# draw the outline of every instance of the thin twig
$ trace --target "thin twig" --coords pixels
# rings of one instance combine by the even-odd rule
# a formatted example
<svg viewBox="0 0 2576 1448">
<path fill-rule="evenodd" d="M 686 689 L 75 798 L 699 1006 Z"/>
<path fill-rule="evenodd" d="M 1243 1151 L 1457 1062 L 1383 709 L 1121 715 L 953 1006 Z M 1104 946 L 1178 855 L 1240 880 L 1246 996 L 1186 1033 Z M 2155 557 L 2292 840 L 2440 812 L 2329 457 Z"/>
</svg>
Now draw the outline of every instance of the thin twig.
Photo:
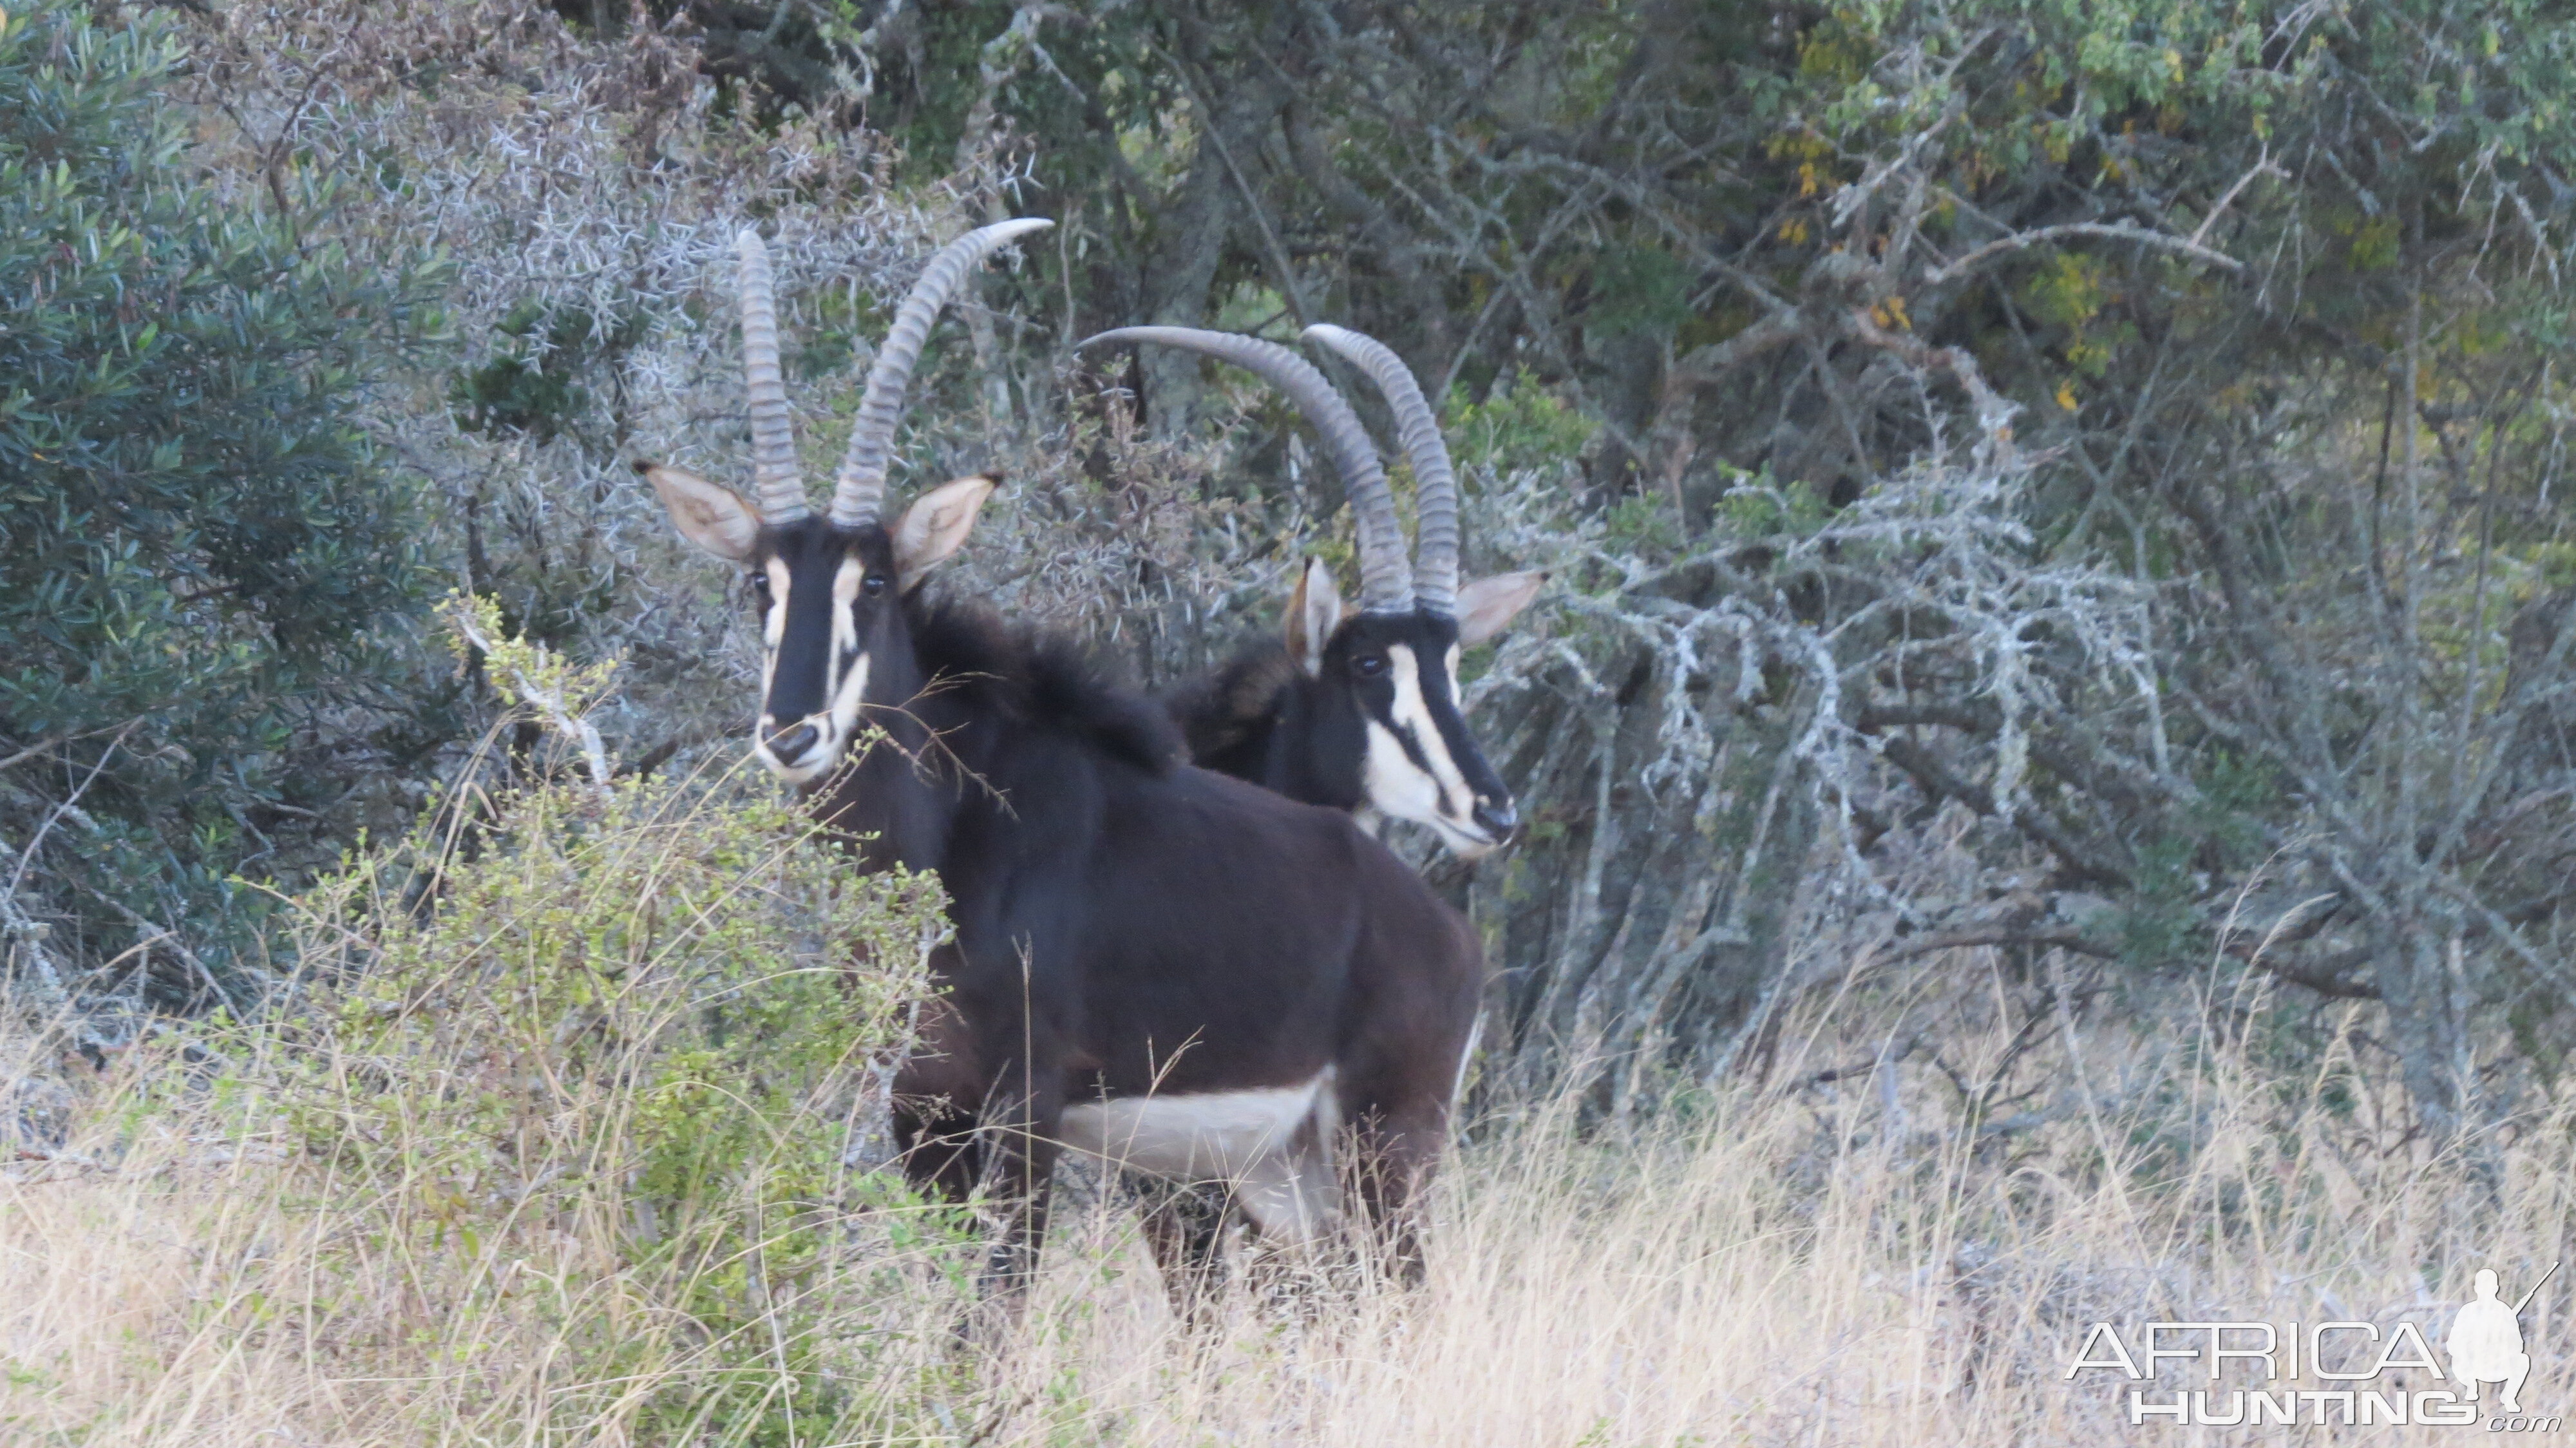
<svg viewBox="0 0 2576 1448">
<path fill-rule="evenodd" d="M 2069 238 L 2084 237 L 2127 241 L 2178 252 L 2241 275 L 2246 265 L 2236 259 L 2200 245 L 2197 239 L 2185 239 L 2124 223 L 2066 223 L 2019 233 L 1993 241 L 1926 275 L 1926 283 L 1936 285 L 1953 279 L 1992 257 Z"/>
</svg>

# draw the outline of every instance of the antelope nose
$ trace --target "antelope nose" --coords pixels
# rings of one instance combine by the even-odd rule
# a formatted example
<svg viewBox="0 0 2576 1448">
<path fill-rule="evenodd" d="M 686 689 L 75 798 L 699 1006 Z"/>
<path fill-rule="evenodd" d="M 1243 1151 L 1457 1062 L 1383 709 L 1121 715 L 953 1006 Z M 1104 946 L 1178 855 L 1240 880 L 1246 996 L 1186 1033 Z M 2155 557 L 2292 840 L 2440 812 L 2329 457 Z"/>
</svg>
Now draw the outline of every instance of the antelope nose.
<svg viewBox="0 0 2576 1448">
<path fill-rule="evenodd" d="M 812 747 L 819 737 L 819 731 L 812 723 L 799 723 L 770 734 L 765 741 L 768 752 L 783 764 L 792 764 L 801 759 Z"/>
<path fill-rule="evenodd" d="M 1511 800 L 1506 798 L 1499 801 L 1479 796 L 1473 811 L 1473 820 L 1498 842 L 1507 838 L 1516 830 L 1518 822 L 1517 812 Z"/>
</svg>

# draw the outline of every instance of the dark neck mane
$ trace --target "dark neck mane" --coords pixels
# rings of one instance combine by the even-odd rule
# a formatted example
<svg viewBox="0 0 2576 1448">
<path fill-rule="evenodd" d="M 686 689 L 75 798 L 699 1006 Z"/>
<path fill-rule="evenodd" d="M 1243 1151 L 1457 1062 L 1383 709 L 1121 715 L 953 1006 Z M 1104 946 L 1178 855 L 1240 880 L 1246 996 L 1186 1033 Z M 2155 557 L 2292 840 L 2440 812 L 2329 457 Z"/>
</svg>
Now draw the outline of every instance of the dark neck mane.
<svg viewBox="0 0 2576 1448">
<path fill-rule="evenodd" d="M 1050 732 L 1074 738 L 1109 757 L 1159 774 L 1187 761 L 1185 739 L 1165 711 L 1148 698 L 1116 682 L 1075 644 L 1034 629 L 1008 624 L 981 606 L 953 600 L 925 601 L 917 597 L 906 604 L 917 664 L 930 692 L 922 711 L 931 716 L 995 721 L 1009 728 Z"/>
<path fill-rule="evenodd" d="M 1270 741 L 1278 723 L 1282 693 L 1303 679 L 1302 672 L 1283 644 L 1272 638 L 1248 643 L 1221 667 L 1195 678 L 1169 697 L 1168 709 L 1185 734 L 1191 757 L 1205 767 L 1252 780 L 1262 780 L 1267 770 Z"/>
<path fill-rule="evenodd" d="M 989 814 L 994 798 L 977 782 L 1010 776 L 1014 750 L 1052 736 L 1103 763 L 1165 774 L 1188 761 L 1180 732 L 1156 703 L 1118 686 L 1069 642 L 1004 623 L 982 607 L 956 602 L 924 602 L 917 597 L 904 603 L 912 658 L 888 662 L 888 684 L 917 690 L 906 704 L 871 716 L 890 738 L 829 778 L 808 799 L 808 807 L 826 828 L 853 841 L 872 865 L 899 863 L 918 869 L 942 868 L 962 811 Z"/>
</svg>

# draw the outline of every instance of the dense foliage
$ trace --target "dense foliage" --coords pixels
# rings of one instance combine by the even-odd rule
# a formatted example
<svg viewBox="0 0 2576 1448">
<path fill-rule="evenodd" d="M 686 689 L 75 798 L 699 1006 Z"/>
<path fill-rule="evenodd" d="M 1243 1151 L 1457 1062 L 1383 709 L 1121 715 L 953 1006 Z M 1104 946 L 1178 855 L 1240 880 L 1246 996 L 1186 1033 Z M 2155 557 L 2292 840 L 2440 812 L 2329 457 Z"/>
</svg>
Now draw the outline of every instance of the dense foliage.
<svg viewBox="0 0 2576 1448">
<path fill-rule="evenodd" d="M 2134 4 L 1760 5 L 842 5 L 812 24 L 675 0 L 654 13 L 700 35 L 740 94 L 820 105 L 829 61 L 867 77 L 858 109 L 925 173 L 984 146 L 1019 157 L 1018 206 L 1066 215 L 1074 240 L 1025 284 L 1032 309 L 1067 309 L 1066 335 L 1135 320 L 1282 328 L 1325 317 L 1379 333 L 1456 393 L 1453 422 L 1530 383 L 1575 405 L 1582 501 L 1540 536 L 1599 534 L 1572 571 L 1575 657 L 1503 659 L 1489 706 L 1538 823 L 1517 861 L 1485 869 L 1469 891 L 1517 973 L 1507 1019 L 1542 1054 L 1636 1047 L 1706 1078 L 1732 1066 L 1799 969 L 1792 925 L 1803 908 L 1879 915 L 1899 960 L 1954 942 L 2004 946 L 2026 974 L 2051 950 L 2089 961 L 2073 992 L 2149 986 L 2212 957 L 2297 985 L 2294 1001 L 2386 1000 L 2389 1049 L 2433 1128 L 2510 1109 L 2523 1067 L 2472 1064 L 2474 1019 L 2510 1018 L 2545 1075 L 2570 980 L 2560 917 L 2571 835 L 2563 351 L 2576 33 L 2550 6 Z M 1975 538 L 1865 516 L 1871 496 L 1920 490 L 1944 468 L 2009 484 Z M 1136 375 L 1147 418 L 1185 429 L 1204 413 L 1202 368 L 1156 355 Z M 1920 849 L 1944 810 L 1963 814 L 1986 884 L 1925 878 Z"/>
<path fill-rule="evenodd" d="M 787 804 L 650 780 L 599 790 L 568 781 L 477 803 L 483 847 L 458 859 L 455 807 L 428 812 L 417 831 L 316 882 L 284 920 L 303 976 L 255 1020 L 212 1022 L 189 1039 L 220 1067 L 211 1093 L 231 1131 L 284 1155 L 296 1214 L 350 1213 L 314 1263 L 330 1305 L 304 1326 L 346 1362 L 431 1344 L 445 1382 L 419 1404 L 427 1418 L 491 1410 L 488 1393 L 544 1354 L 557 1384 L 536 1419 L 624 1417 L 641 1442 L 782 1445 L 831 1437 L 833 1425 L 915 1410 L 902 1375 L 877 1363 L 897 1342 L 863 1325 L 900 1292 L 902 1252 L 940 1246 L 958 1224 L 921 1212 L 891 1175 L 868 1171 L 887 1155 L 886 1092 L 930 945 L 945 933 L 936 883 L 896 873 L 854 887 Z M 891 1216 L 858 1244 L 844 1223 L 874 1205 Z M 172 1073 L 173 1108 L 203 1102 L 203 1083 Z M 563 1281 L 533 1281 L 529 1261 L 562 1252 Z M 243 1336 L 276 1330 L 254 1314 Z M 465 1270 L 422 1275 L 429 1259 Z"/>
<path fill-rule="evenodd" d="M 420 546 L 549 646 L 631 664 L 599 727 L 619 770 L 724 753 L 747 681 L 739 614 L 672 544 L 623 467 L 638 452 L 740 474 L 723 237 L 749 219 L 774 237 L 811 473 L 824 470 L 890 296 L 934 237 L 1013 211 L 1060 219 L 935 344 L 903 450 L 907 470 L 1002 464 L 1015 478 L 963 568 L 1002 604 L 1085 627 L 1159 681 L 1261 626 L 1298 551 L 1340 556 L 1338 498 L 1275 401 L 1177 354 L 1076 359 L 1068 344 L 1100 327 L 1151 320 L 1270 331 L 1331 319 L 1386 337 L 1435 386 L 1467 472 L 1470 566 L 1555 569 L 1552 595 L 1471 671 L 1481 721 L 1532 825 L 1521 846 L 1476 868 L 1425 862 L 1477 915 L 1504 971 L 1492 1040 L 1540 1073 L 1582 1059 L 1612 1112 L 1766 1069 L 1783 1003 L 1848 969 L 1992 962 L 2023 1035 L 2136 994 L 2197 990 L 2288 1062 L 2344 1050 L 2401 1075 L 2430 1134 L 2509 1118 L 2555 1079 L 2575 986 L 2566 915 L 2576 577 L 2564 478 L 2576 27 L 2553 7 L 2206 3 L 1849 5 L 1264 3 L 1260 5 L 559 0 L 553 11 L 436 3 L 223 10 L 195 25 L 184 101 L 226 197 L 287 203 L 307 258 L 449 248 L 464 356 L 416 358 L 400 395 L 356 408 L 432 479 Z M 1945 1077 L 1980 1117 L 2062 1110 L 2045 1078 L 1959 1068 L 1928 1024 L 1887 1049 Z M 463 769 L 455 743 L 391 764 L 411 783 Z M 419 660 L 396 717 L 424 718 L 444 672 Z M 344 755 L 309 771 L 323 790 L 351 783 Z"/>
<path fill-rule="evenodd" d="M 267 205 L 224 196 L 208 185 L 165 88 L 184 51 L 167 24 L 105 22 L 77 4 L 47 3 L 8 17 L 0 34 L 0 556 L 0 896 L 12 945 L 35 956 L 93 963 L 135 946 L 190 992 L 243 941 L 252 909 L 227 882 L 235 871 L 265 876 L 316 863 L 309 822 L 384 754 L 352 712 L 379 701 L 396 677 L 383 637 L 425 594 L 417 488 L 383 466 L 357 412 L 392 350 L 430 327 L 435 296 L 427 273 L 354 262 L 343 247 L 298 231 L 329 216 L 329 187 L 284 175 Z M 186 936 L 155 948 L 171 924 Z"/>
</svg>

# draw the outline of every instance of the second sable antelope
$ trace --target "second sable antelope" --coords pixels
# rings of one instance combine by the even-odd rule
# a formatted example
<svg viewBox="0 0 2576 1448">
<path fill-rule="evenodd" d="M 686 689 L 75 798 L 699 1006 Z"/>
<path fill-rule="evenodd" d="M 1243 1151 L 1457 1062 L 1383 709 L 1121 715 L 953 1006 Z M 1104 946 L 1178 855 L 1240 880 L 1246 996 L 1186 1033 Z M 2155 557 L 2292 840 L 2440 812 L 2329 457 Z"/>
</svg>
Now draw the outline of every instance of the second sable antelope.
<svg viewBox="0 0 2576 1448">
<path fill-rule="evenodd" d="M 1319 324 L 1304 334 L 1360 366 L 1390 403 L 1414 474 L 1420 508 L 1418 568 L 1410 561 L 1392 494 L 1373 444 L 1355 412 L 1316 368 L 1285 346 L 1248 336 L 1176 327 L 1135 327 L 1104 332 L 1078 345 L 1123 341 L 1177 346 L 1243 367 L 1283 390 L 1322 436 L 1354 512 L 1362 581 L 1357 612 L 1346 610 L 1327 565 L 1311 559 L 1294 586 L 1282 642 L 1255 646 L 1175 694 L 1171 702 L 1196 762 L 1313 804 L 1423 823 L 1460 857 L 1476 858 L 1503 842 L 1518 826 L 1514 802 L 1465 722 L 1458 687 L 1459 653 L 1497 634 L 1535 595 L 1545 575 L 1514 572 L 1459 585 L 1458 496 L 1453 469 L 1435 418 L 1412 373 L 1390 349 L 1358 332 Z"/>
<path fill-rule="evenodd" d="M 1103 681 L 1064 644 L 923 592 L 925 575 L 963 545 L 994 483 L 976 476 L 932 488 L 889 524 L 880 518 L 894 427 L 910 371 L 945 300 L 995 249 L 1047 222 L 1026 219 L 979 229 L 939 252 L 899 312 L 870 376 L 827 517 L 806 508 L 780 373 L 768 261 L 756 234 L 742 234 L 743 326 L 757 501 L 675 468 L 640 463 L 684 538 L 748 572 L 765 642 L 757 754 L 852 846 L 862 869 L 898 863 L 939 874 L 956 934 L 931 962 L 941 996 L 896 1084 L 898 1138 L 915 1178 L 960 1198 L 980 1187 L 996 1194 L 1007 1223 L 989 1274 L 1004 1289 L 1023 1281 L 1043 1240 L 1051 1166 L 1065 1148 L 1177 1183 L 1222 1182 L 1267 1238 L 1312 1238 L 1335 1218 L 1340 1179 L 1357 1182 L 1359 1209 L 1408 1276 L 1418 1269 L 1412 1206 L 1447 1140 L 1452 1096 L 1481 992 L 1482 956 L 1467 923 L 1350 819 L 1181 762 L 1178 732 L 1156 703 Z M 1157 1217 L 1156 1248 L 1176 1283 L 1206 1258 L 1168 1214 Z"/>
</svg>

